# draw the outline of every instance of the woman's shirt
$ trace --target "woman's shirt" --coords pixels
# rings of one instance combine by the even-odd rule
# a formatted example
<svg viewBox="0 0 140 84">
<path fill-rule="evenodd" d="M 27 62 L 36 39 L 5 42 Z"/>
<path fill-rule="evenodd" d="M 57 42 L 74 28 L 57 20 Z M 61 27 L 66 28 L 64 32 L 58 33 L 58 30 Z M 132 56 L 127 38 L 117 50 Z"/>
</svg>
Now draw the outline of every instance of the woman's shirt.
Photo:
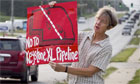
<svg viewBox="0 0 140 84">
<path fill-rule="evenodd" d="M 109 41 L 109 37 L 108 37 L 103 40 L 99 41 L 95 43 L 92 43 L 92 41 L 93 33 L 91 32 L 84 33 L 86 32 L 82 33 L 80 33 L 78 37 L 79 51 L 79 62 L 76 62 L 72 63 L 72 67 L 82 68 L 86 68 L 90 66 L 91 65 L 100 69 L 102 69 L 98 72 L 97 72 L 91 77 L 82 76 L 72 75 L 69 76 L 69 84 L 104 84 L 104 80 L 103 80 L 102 76 L 105 71 L 107 66 L 109 63 L 112 53 L 112 47 Z"/>
</svg>

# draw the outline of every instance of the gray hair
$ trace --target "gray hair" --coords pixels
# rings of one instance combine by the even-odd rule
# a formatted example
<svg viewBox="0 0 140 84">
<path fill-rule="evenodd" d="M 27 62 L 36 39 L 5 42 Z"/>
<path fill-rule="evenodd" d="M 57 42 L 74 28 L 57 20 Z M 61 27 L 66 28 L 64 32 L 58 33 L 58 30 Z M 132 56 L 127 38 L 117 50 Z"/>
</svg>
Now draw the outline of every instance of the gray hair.
<svg viewBox="0 0 140 84">
<path fill-rule="evenodd" d="M 109 6 L 105 6 L 102 8 L 100 8 L 95 17 L 97 17 L 97 18 L 103 15 L 103 14 L 108 15 L 109 19 L 109 24 L 108 29 L 110 29 L 116 26 L 118 22 L 115 9 Z"/>
</svg>

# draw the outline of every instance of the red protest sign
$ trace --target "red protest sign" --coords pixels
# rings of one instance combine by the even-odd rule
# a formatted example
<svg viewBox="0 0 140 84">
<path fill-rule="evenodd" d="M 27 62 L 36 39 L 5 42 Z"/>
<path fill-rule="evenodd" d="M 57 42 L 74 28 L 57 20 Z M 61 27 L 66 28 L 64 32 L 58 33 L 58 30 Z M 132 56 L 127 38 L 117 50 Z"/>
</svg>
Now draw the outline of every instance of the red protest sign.
<svg viewBox="0 0 140 84">
<path fill-rule="evenodd" d="M 28 16 L 27 27 L 26 46 L 27 56 L 27 65 L 38 64 L 45 64 L 49 62 L 49 61 L 62 62 L 73 62 L 78 61 L 78 54 L 75 55 L 76 58 L 72 60 L 64 59 L 64 61 L 59 60 L 56 53 L 58 53 L 57 48 L 58 47 L 63 50 L 63 54 L 69 49 L 72 53 L 76 52 L 76 53 L 78 52 L 77 31 L 77 2 L 75 1 L 72 2 L 59 3 L 54 6 L 55 7 L 51 7 L 48 5 L 44 5 L 36 7 L 32 7 L 28 8 L 27 12 Z M 46 49 L 51 48 L 52 50 L 52 56 L 50 57 L 57 58 L 56 60 L 47 60 L 43 61 L 36 58 L 38 58 L 38 54 L 35 54 L 43 52 L 46 53 L 45 56 L 39 54 L 42 57 L 48 58 L 50 56 L 46 50 Z M 71 55 L 69 55 L 67 54 L 70 59 L 72 57 L 76 54 Z"/>
<path fill-rule="evenodd" d="M 58 63 L 63 62 L 74 62 L 78 61 L 78 55 L 77 46 L 64 46 L 60 45 L 62 46 L 49 46 L 34 48 L 27 51 L 27 57 L 28 55 L 27 60 L 27 64 L 29 65 L 42 64 L 46 63 L 45 64 L 49 62 L 49 61 L 60 62 Z"/>
</svg>

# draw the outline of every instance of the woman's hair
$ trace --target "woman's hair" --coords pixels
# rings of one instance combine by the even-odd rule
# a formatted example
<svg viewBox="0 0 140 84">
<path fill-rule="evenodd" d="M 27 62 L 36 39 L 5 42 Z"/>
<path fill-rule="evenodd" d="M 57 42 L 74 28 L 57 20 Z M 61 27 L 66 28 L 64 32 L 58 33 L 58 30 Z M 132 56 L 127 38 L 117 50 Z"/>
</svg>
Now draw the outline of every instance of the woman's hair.
<svg viewBox="0 0 140 84">
<path fill-rule="evenodd" d="M 108 29 L 110 29 L 116 26 L 118 22 L 116 15 L 116 13 L 115 9 L 109 6 L 105 6 L 102 8 L 100 8 L 95 17 L 97 18 L 103 15 L 104 13 L 107 17 L 108 15 L 109 20 L 109 24 Z"/>
</svg>

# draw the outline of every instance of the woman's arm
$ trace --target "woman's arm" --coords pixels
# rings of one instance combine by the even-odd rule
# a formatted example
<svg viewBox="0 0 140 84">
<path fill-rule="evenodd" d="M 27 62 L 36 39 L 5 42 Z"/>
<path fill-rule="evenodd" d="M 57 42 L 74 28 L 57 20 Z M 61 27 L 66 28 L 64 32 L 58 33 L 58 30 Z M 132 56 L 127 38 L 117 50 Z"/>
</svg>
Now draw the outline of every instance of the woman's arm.
<svg viewBox="0 0 140 84">
<path fill-rule="evenodd" d="M 78 68 L 68 67 L 68 71 L 67 72 L 74 75 L 78 75 L 90 77 L 94 75 L 96 72 L 100 71 L 100 69 L 91 65 L 87 68 Z"/>
<path fill-rule="evenodd" d="M 67 69 L 67 73 L 69 73 L 75 75 L 85 76 L 90 77 L 94 75 L 92 74 L 94 74 L 99 71 L 100 71 L 100 69 L 91 65 L 87 68 L 80 68 L 68 67 Z M 66 68 L 66 66 L 62 65 L 52 62 L 49 63 L 52 68 L 56 71 L 61 72 L 65 72 Z"/>
</svg>

